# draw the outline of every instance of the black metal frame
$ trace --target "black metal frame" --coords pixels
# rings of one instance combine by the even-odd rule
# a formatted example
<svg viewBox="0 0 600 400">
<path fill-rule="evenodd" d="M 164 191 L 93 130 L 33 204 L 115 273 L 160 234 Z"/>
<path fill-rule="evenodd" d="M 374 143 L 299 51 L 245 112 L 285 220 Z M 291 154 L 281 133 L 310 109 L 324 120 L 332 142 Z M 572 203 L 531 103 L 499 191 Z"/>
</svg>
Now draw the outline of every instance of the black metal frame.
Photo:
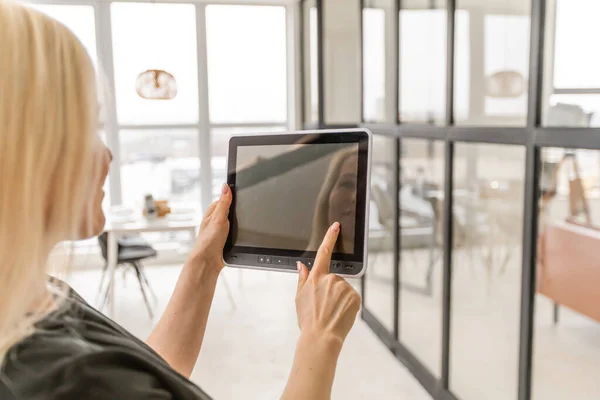
<svg viewBox="0 0 600 400">
<path fill-rule="evenodd" d="M 447 30 L 446 111 L 445 126 L 402 124 L 397 113 L 395 124 L 362 124 L 376 134 L 395 138 L 394 161 L 398 167 L 394 173 L 393 184 L 400 190 L 400 164 L 402 140 L 406 137 L 445 142 L 445 174 L 444 193 L 453 193 L 453 172 L 455 143 L 501 144 L 518 146 L 525 149 L 525 167 L 522 257 L 522 282 L 520 312 L 520 344 L 518 358 L 518 400 L 527 400 L 531 398 L 533 327 L 536 280 L 535 267 L 536 263 L 539 185 L 541 149 L 545 147 L 588 149 L 600 149 L 600 128 L 554 128 L 542 126 L 542 95 L 546 9 L 547 0 L 531 0 L 531 26 L 527 116 L 526 126 L 514 128 L 510 127 L 474 127 L 456 126 L 454 119 L 454 86 L 455 24 L 456 0 L 447 0 Z M 394 272 L 394 329 L 390 332 L 365 305 L 366 291 L 363 277 L 362 291 L 363 299 L 362 318 L 403 364 L 408 368 L 435 399 L 453 400 L 457 398 L 450 391 L 451 314 L 453 219 L 453 197 L 446 195 L 444 199 L 443 238 L 443 289 L 441 379 L 436 378 L 402 343 L 400 336 L 400 299 L 401 237 L 398 219 L 400 207 L 398 196 L 394 196 L 395 225 L 393 230 Z M 391 93 L 395 93 L 394 101 L 397 111 L 401 100 L 399 90 L 399 63 L 396 59 L 396 77 L 395 88 L 388 84 Z M 322 46 L 319 52 L 319 100 L 323 99 L 323 75 Z M 305 126 L 332 128 L 323 122 L 324 110 L 320 102 L 319 123 Z M 324 21 L 322 17 L 322 3 L 329 0 L 317 0 L 321 34 Z M 394 43 L 398 56 L 400 52 L 399 35 L 395 35 Z M 402 9 L 402 0 L 395 0 L 394 5 L 398 13 Z M 319 43 L 324 39 L 319 34 Z"/>
<path fill-rule="evenodd" d="M 443 391 L 449 391 L 450 379 L 450 345 L 451 323 L 451 295 L 452 285 L 451 272 L 453 241 L 453 195 L 444 195 L 443 242 L 443 259 L 442 334 L 442 349 L 441 384 Z M 446 126 L 454 126 L 454 63 L 455 41 L 455 11 L 456 7 L 455 0 L 448 0 L 447 7 L 447 46 L 446 107 Z M 445 164 L 444 193 L 448 194 L 453 193 L 454 145 L 449 136 L 450 132 L 448 132 L 445 145 Z"/>
<path fill-rule="evenodd" d="M 316 0 L 317 16 L 317 51 L 318 97 L 318 122 L 317 122 L 319 129 L 325 125 L 325 111 L 324 80 L 324 64 L 323 41 L 323 35 L 324 13 L 323 0 Z"/>
</svg>

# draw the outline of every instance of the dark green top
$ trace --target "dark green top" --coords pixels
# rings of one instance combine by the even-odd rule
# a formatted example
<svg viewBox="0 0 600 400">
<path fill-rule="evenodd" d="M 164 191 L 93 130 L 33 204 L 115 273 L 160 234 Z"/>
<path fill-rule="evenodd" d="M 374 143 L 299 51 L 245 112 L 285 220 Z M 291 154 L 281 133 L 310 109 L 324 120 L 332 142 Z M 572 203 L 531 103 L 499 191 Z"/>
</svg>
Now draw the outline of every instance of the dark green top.
<svg viewBox="0 0 600 400">
<path fill-rule="evenodd" d="M 38 331 L 12 348 L 6 356 L 0 372 L 0 400 L 11 399 L 43 400 L 98 399 L 158 400 L 177 399 L 211 400 L 209 396 L 187 379 L 175 371 L 151 348 L 89 305 L 71 289 L 69 297 L 62 308 L 50 314 L 37 325 Z"/>
</svg>

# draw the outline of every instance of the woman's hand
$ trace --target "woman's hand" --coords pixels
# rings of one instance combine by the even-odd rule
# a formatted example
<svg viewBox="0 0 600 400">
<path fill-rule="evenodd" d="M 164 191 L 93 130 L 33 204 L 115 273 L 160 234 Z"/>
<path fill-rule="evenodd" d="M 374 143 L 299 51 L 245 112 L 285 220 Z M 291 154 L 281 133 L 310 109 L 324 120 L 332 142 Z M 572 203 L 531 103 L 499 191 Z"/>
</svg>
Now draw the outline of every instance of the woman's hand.
<svg viewBox="0 0 600 400">
<path fill-rule="evenodd" d="M 310 273 L 305 265 L 298 263 L 299 276 L 296 306 L 299 326 L 303 335 L 308 335 L 312 337 L 319 337 L 334 338 L 342 344 L 353 325 L 360 307 L 360 296 L 343 278 L 330 273 L 331 255 L 339 234 L 340 226 L 337 221 L 329 228 L 317 254 L 313 269 Z"/>
<path fill-rule="evenodd" d="M 229 230 L 228 214 L 232 199 L 232 194 L 228 185 L 224 184 L 222 188 L 222 193 L 220 199 L 212 203 L 208 208 L 201 223 L 199 233 L 194 248 L 190 254 L 189 260 L 194 264 L 201 263 L 220 272 L 224 265 L 223 258 L 223 251 Z"/>
<path fill-rule="evenodd" d="M 284 400 L 330 400 L 337 361 L 344 341 L 353 325 L 360 306 L 360 296 L 347 282 L 338 276 L 330 274 L 331 255 L 338 237 L 340 226 L 337 222 L 330 227 L 318 251 L 314 266 L 311 273 L 303 263 L 298 263 L 299 277 L 296 304 L 299 325 L 301 332 L 291 373 L 282 398 Z"/>
</svg>

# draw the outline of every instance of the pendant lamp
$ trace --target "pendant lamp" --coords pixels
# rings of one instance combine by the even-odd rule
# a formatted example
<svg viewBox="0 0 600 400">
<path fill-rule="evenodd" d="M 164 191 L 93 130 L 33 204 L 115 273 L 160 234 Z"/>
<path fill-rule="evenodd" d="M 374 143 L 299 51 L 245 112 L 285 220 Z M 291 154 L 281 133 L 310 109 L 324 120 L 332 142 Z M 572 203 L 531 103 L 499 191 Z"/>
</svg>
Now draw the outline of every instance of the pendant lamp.
<svg viewBox="0 0 600 400">
<path fill-rule="evenodd" d="M 136 82 L 136 92 L 141 98 L 151 100 L 170 100 L 176 97 L 178 91 L 176 81 L 173 75 L 163 70 L 147 70 L 138 75 Z"/>
</svg>

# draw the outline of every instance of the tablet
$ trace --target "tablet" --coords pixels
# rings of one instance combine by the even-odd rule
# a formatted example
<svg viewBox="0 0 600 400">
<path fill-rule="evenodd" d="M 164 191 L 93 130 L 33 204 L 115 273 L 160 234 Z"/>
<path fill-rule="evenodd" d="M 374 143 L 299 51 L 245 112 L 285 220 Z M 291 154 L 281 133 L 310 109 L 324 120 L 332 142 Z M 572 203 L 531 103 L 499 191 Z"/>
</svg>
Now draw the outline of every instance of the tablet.
<svg viewBox="0 0 600 400">
<path fill-rule="evenodd" d="M 364 274 L 366 266 L 371 138 L 371 133 L 365 129 L 312 131 L 232 137 L 229 142 L 228 165 L 228 184 L 232 190 L 233 200 L 229 215 L 230 231 L 224 251 L 224 260 L 228 266 L 245 268 L 297 272 L 296 261 L 301 261 L 311 270 L 318 249 L 329 226 L 337 221 L 342 227 L 332 255 L 331 272 L 348 277 L 359 277 Z"/>
</svg>

